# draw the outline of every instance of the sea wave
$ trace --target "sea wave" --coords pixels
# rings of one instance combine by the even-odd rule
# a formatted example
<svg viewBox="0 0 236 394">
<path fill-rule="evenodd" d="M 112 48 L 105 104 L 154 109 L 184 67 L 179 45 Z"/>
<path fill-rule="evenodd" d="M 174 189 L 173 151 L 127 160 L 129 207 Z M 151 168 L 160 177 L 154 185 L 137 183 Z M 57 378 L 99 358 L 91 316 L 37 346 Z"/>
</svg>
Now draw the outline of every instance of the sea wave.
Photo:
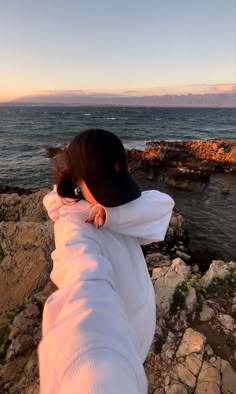
<svg viewBox="0 0 236 394">
<path fill-rule="evenodd" d="M 124 141 L 124 146 L 126 149 L 130 149 L 134 148 L 140 150 L 145 150 L 146 145 L 145 141 L 141 140 L 131 140 L 129 141 Z"/>
</svg>

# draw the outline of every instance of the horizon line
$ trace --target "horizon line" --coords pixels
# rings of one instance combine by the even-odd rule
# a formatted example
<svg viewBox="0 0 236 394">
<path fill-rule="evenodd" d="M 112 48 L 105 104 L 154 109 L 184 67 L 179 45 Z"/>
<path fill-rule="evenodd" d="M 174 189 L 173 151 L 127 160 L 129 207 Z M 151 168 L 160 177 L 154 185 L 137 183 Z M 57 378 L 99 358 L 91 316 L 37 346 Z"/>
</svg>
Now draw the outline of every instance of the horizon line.
<svg viewBox="0 0 236 394">
<path fill-rule="evenodd" d="M 24 99 L 34 96 L 41 97 L 56 95 L 63 95 L 61 94 L 86 97 L 91 96 L 102 96 L 106 97 L 110 96 L 117 97 L 133 97 L 162 96 L 167 95 L 172 96 L 204 94 L 232 93 L 236 92 L 236 83 L 232 83 L 198 84 L 170 85 L 158 86 L 135 88 L 104 89 L 48 89 L 34 90 L 30 92 L 18 93 L 1 93 L 0 102 L 9 102 L 13 100 Z"/>
</svg>

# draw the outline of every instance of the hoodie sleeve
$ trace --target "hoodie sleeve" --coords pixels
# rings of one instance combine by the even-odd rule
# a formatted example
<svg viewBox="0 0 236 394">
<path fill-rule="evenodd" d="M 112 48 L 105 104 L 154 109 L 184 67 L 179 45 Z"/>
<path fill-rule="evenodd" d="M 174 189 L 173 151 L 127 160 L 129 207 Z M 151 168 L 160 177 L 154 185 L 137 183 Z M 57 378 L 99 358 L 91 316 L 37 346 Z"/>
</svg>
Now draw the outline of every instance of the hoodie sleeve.
<svg viewBox="0 0 236 394">
<path fill-rule="evenodd" d="M 174 204 L 173 198 L 166 194 L 155 190 L 143 192 L 139 198 L 127 204 L 113 208 L 105 208 L 106 212 L 106 218 L 105 227 L 113 231 L 126 235 L 137 237 L 139 240 L 141 245 L 147 244 L 153 242 L 163 241 L 170 221 Z"/>
<path fill-rule="evenodd" d="M 133 336 L 120 298 L 114 290 L 114 274 L 112 265 L 108 259 L 102 255 L 99 244 L 94 236 L 95 230 L 90 224 L 80 223 L 76 220 L 64 220 L 60 218 L 54 224 L 55 243 L 57 248 L 52 252 L 53 268 L 50 277 L 59 289 L 46 300 L 43 315 L 43 335 L 38 349 L 41 393 L 75 394 L 79 392 L 96 394 L 129 392 L 131 394 L 140 394 L 147 393 L 147 383 L 142 363 L 137 354 L 136 346 L 133 341 Z"/>
</svg>

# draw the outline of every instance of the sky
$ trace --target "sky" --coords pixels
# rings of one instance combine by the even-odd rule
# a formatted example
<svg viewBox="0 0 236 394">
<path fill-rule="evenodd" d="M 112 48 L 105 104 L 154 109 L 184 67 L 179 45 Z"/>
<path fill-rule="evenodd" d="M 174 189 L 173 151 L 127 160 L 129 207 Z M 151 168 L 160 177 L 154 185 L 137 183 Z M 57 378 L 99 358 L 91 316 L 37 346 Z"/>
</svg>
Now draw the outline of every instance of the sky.
<svg viewBox="0 0 236 394">
<path fill-rule="evenodd" d="M 236 0 L 50 0 L 0 0 L 0 101 L 6 101 L 18 97 L 32 94 L 47 95 L 56 91 L 81 91 L 85 94 L 99 93 L 135 95 L 205 93 L 229 92 L 236 88 Z"/>
</svg>

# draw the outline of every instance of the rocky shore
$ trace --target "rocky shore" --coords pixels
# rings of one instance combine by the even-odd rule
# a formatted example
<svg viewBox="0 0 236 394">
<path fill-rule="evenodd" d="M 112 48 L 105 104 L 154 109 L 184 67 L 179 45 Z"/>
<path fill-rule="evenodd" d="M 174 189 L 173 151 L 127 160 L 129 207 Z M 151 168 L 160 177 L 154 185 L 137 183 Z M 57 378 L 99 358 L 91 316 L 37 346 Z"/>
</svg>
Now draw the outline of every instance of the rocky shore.
<svg viewBox="0 0 236 394">
<path fill-rule="evenodd" d="M 202 264 L 202 256 L 193 259 L 187 245 L 187 237 L 184 219 L 180 214 L 175 212 L 173 216 L 164 242 L 151 244 L 143 248 L 146 261 L 156 294 L 157 317 L 155 338 L 144 366 L 148 377 L 149 385 L 149 394 L 236 394 L 236 262 L 214 260 L 207 267 Z M 37 347 L 41 337 L 41 323 L 43 306 L 46 299 L 55 289 L 49 278 L 52 263 L 50 255 L 54 248 L 53 231 L 53 224 L 49 219 L 42 205 L 42 199 L 49 190 L 43 189 L 38 192 L 29 194 L 7 193 L 0 194 L 0 393 L 12 393 L 39 394 Z"/>
<path fill-rule="evenodd" d="M 163 181 L 176 187 L 188 190 L 200 190 L 204 188 L 208 182 L 211 174 L 221 172 L 232 173 L 236 173 L 236 139 L 213 139 L 209 140 L 175 141 L 157 141 L 147 142 L 146 147 L 144 151 L 133 149 L 127 150 L 127 154 L 130 170 L 133 174 L 142 176 L 146 179 Z M 66 145 L 62 147 L 58 146 L 48 146 L 46 149 L 47 156 L 51 158 L 64 153 L 66 149 Z"/>
<path fill-rule="evenodd" d="M 135 149 L 128 150 L 127 154 L 131 172 L 135 174 L 141 175 L 151 180 L 160 180 L 179 188 L 194 190 L 204 188 L 208 182 L 211 174 L 221 172 L 231 173 L 236 172 L 236 140 L 224 140 L 215 139 L 211 140 L 175 141 L 156 141 L 148 142 L 145 151 L 139 151 Z"/>
</svg>

